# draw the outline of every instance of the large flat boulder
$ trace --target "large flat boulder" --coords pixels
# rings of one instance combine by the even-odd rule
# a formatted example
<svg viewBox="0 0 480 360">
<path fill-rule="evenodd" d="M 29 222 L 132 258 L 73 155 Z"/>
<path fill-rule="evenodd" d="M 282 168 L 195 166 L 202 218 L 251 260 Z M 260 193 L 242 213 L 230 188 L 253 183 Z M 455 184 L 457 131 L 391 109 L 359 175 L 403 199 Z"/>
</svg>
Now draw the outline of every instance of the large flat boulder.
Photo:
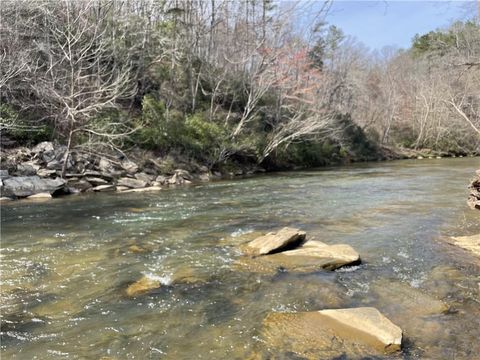
<svg viewBox="0 0 480 360">
<path fill-rule="evenodd" d="M 333 270 L 346 265 L 351 265 L 360 263 L 360 256 L 350 245 L 342 244 L 328 245 L 319 241 L 309 241 L 300 248 L 283 252 L 281 255 L 286 256 L 290 258 L 290 263 L 295 263 L 308 265 L 309 264 L 315 265 L 316 264 L 320 264 L 323 269 Z"/>
<path fill-rule="evenodd" d="M 270 313 L 263 322 L 262 337 L 266 344 L 280 353 L 289 352 L 308 359 L 327 359 L 346 355 L 353 359 L 390 353 L 400 350 L 402 341 L 402 330 L 383 315 L 377 309 L 370 307 L 353 308 L 292 313 Z"/>
<path fill-rule="evenodd" d="M 323 269 L 330 270 L 334 270 L 343 266 L 360 264 L 361 260 L 359 255 L 351 246 L 343 244 L 332 245 L 328 245 L 318 241 L 309 241 L 299 248 L 265 256 L 252 258 L 247 256 L 241 258 L 236 262 L 235 266 L 241 270 L 263 273 L 273 273 L 280 269 L 295 272 L 311 272 Z"/>
<path fill-rule="evenodd" d="M 475 255 L 480 257 L 480 234 L 479 234 L 468 236 L 452 237 L 452 243 L 457 246 L 469 251 Z"/>
<path fill-rule="evenodd" d="M 39 193 L 49 193 L 51 194 L 63 188 L 66 182 L 65 180 L 60 178 L 52 179 L 47 179 L 41 178 L 37 176 L 21 176 L 17 177 L 11 177 L 3 180 L 3 187 L 2 191 L 5 196 L 13 197 L 25 197 L 33 195 Z"/>
<path fill-rule="evenodd" d="M 248 243 L 244 248 L 245 252 L 251 255 L 265 255 L 281 251 L 285 249 L 300 245 L 305 239 L 306 233 L 295 228 L 284 227 L 277 232 L 272 232 L 258 238 Z"/>
</svg>

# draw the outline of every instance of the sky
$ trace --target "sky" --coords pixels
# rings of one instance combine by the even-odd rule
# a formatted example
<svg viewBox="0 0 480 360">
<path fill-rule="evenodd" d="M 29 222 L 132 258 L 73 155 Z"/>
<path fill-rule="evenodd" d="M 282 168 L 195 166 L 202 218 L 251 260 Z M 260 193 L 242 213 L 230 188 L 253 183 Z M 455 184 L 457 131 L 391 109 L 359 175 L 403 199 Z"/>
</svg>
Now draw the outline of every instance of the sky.
<svg viewBox="0 0 480 360">
<path fill-rule="evenodd" d="M 411 44 L 411 40 L 417 33 L 421 34 L 447 26 L 454 20 L 472 18 L 475 14 L 477 7 L 476 1 L 424 1 L 420 0 L 412 1 L 394 1 L 390 0 L 380 1 L 369 1 L 361 0 L 351 1 L 334 0 L 326 19 L 328 23 L 340 27 L 347 35 L 351 35 L 372 49 L 380 49 L 386 46 L 392 46 L 400 48 L 408 48 Z"/>
</svg>

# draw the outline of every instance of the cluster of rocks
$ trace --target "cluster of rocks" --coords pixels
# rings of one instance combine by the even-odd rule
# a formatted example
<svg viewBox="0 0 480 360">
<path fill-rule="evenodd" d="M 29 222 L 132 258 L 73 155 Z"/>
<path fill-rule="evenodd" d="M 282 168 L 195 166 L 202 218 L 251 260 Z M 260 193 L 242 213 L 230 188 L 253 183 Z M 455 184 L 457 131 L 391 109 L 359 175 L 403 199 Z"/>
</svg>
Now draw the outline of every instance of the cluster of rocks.
<svg viewBox="0 0 480 360">
<path fill-rule="evenodd" d="M 387 158 L 394 159 L 392 158 L 411 159 L 416 159 L 420 160 L 425 159 L 433 159 L 450 158 L 448 157 L 454 158 L 458 157 L 460 158 L 468 156 L 478 156 L 478 152 L 473 152 L 469 153 L 460 151 L 452 152 L 435 150 L 426 148 L 420 149 L 415 149 L 401 148 L 402 147 L 394 149 L 387 149 L 387 153 L 392 153 L 396 155 L 396 157 L 390 156 Z M 382 150 L 385 151 L 385 147 L 382 147 Z"/>
<path fill-rule="evenodd" d="M 476 171 L 476 176 L 472 181 L 469 187 L 469 191 L 470 191 L 468 199 L 468 205 L 473 209 L 480 209 L 480 169 Z"/>
<path fill-rule="evenodd" d="M 262 272 L 274 272 L 279 268 L 290 271 L 301 272 L 309 272 L 321 269 L 333 270 L 348 265 L 355 265 L 361 262 L 360 256 L 351 246 L 343 244 L 332 245 L 328 245 L 319 241 L 310 240 L 306 242 L 306 233 L 298 229 L 286 227 L 276 232 L 272 232 L 253 240 L 242 247 L 245 256 L 239 259 L 236 265 L 240 268 Z"/>
<path fill-rule="evenodd" d="M 193 181 L 205 181 L 223 176 L 219 173 L 211 173 L 207 167 L 194 164 L 184 164 L 190 169 L 179 168 L 175 169 L 173 160 L 167 159 L 168 163 L 162 159 L 144 158 L 135 162 L 123 157 L 115 159 L 75 150 L 69 153 L 66 161 L 67 148 L 62 145 L 56 145 L 51 142 L 43 142 L 30 149 L 26 148 L 19 148 L 2 151 L 2 161 L 0 173 L 0 188 L 2 200 L 30 197 L 47 197 L 84 192 L 96 192 L 113 191 L 128 192 L 151 191 L 158 190 L 166 186 L 189 184 Z M 62 176 L 63 166 L 67 172 Z"/>
<path fill-rule="evenodd" d="M 402 341 L 402 330 L 376 309 L 369 307 L 330 309 L 308 312 L 275 312 L 268 314 L 263 323 L 263 339 L 274 348 L 288 348 L 292 351 L 308 358 L 318 358 L 319 354 L 329 357 L 338 355 L 345 351 L 358 354 L 362 353 L 368 355 L 394 352 L 400 349 Z M 321 269 L 334 270 L 344 266 L 360 264 L 361 260 L 359 255 L 351 246 L 343 244 L 331 245 L 312 240 L 306 241 L 306 233 L 298 229 L 286 227 L 276 232 L 272 232 L 248 242 L 242 246 L 242 251 L 245 255 L 237 264 L 241 269 L 257 272 L 268 272 L 280 269 L 297 272 L 309 272 Z M 305 349 L 313 352 L 308 354 Z"/>
<path fill-rule="evenodd" d="M 463 236 L 457 236 L 451 237 L 449 242 L 454 245 L 459 247 L 469 252 L 475 256 L 480 258 L 480 234 L 473 234 L 475 235 Z M 480 209 L 480 169 L 476 171 L 476 177 L 472 181 L 469 187 L 469 196 L 467 202 L 471 209 Z"/>
</svg>

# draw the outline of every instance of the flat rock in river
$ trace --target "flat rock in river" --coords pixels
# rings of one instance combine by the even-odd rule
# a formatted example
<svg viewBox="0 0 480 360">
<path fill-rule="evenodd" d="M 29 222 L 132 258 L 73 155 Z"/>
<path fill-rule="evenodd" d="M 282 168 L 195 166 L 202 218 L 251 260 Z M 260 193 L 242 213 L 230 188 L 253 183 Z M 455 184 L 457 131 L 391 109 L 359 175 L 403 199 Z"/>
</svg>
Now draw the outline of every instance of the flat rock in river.
<svg viewBox="0 0 480 360">
<path fill-rule="evenodd" d="M 305 240 L 306 233 L 294 228 L 284 227 L 276 233 L 272 232 L 258 238 L 248 243 L 245 247 L 245 252 L 252 255 L 263 255 L 270 254 L 274 252 L 278 252 L 291 247 L 300 245 Z"/>
<path fill-rule="evenodd" d="M 453 244 L 471 252 L 476 256 L 480 256 L 480 234 L 479 234 L 468 236 L 452 237 L 452 242 Z"/>
<path fill-rule="evenodd" d="M 301 247 L 296 249 L 270 255 L 253 258 L 246 256 L 242 257 L 236 262 L 235 266 L 242 270 L 264 273 L 271 273 L 281 269 L 296 272 L 308 272 L 317 271 L 321 269 L 334 270 L 343 266 L 350 265 L 354 265 L 360 263 L 360 256 L 351 246 L 343 244 L 328 245 L 318 241 L 309 241 Z"/>
<path fill-rule="evenodd" d="M 266 344 L 280 353 L 285 352 L 292 352 L 299 356 L 309 359 L 326 359 L 346 355 L 350 358 L 362 358 L 369 355 L 377 355 L 394 352 L 400 350 L 402 339 L 402 330 L 383 315 L 377 309 L 370 307 L 353 308 L 292 313 L 272 313 L 267 316 L 263 323 L 262 337 Z"/>
<path fill-rule="evenodd" d="M 152 277 L 144 276 L 138 280 L 127 287 L 126 292 L 127 296 L 132 297 L 146 293 L 151 290 L 158 288 L 160 288 L 161 284 L 159 279 L 154 278 Z"/>
<path fill-rule="evenodd" d="M 321 262 L 322 264 L 322 268 L 333 270 L 342 266 L 360 263 L 360 256 L 351 246 L 344 244 L 328 245 L 319 241 L 309 241 L 300 248 L 284 252 L 280 255 L 291 257 L 292 262 L 308 264 L 311 263 L 317 264 Z"/>
</svg>

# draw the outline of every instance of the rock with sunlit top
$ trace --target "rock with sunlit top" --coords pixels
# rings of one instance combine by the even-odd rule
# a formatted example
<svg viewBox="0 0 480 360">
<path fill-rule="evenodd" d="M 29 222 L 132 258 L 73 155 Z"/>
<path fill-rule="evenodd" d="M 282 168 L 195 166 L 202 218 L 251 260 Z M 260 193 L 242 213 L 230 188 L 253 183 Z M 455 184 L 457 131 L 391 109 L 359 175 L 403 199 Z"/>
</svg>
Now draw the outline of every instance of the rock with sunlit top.
<svg viewBox="0 0 480 360">
<path fill-rule="evenodd" d="M 393 353 L 400 350 L 402 342 L 402 330 L 374 307 L 360 307 L 358 308 L 332 309 L 308 312 L 278 313 L 270 313 L 263 322 L 262 335 L 265 344 L 279 352 L 286 351 L 307 359 L 326 359 L 347 355 L 349 359 L 363 358 L 367 356 L 372 356 Z"/>
</svg>

